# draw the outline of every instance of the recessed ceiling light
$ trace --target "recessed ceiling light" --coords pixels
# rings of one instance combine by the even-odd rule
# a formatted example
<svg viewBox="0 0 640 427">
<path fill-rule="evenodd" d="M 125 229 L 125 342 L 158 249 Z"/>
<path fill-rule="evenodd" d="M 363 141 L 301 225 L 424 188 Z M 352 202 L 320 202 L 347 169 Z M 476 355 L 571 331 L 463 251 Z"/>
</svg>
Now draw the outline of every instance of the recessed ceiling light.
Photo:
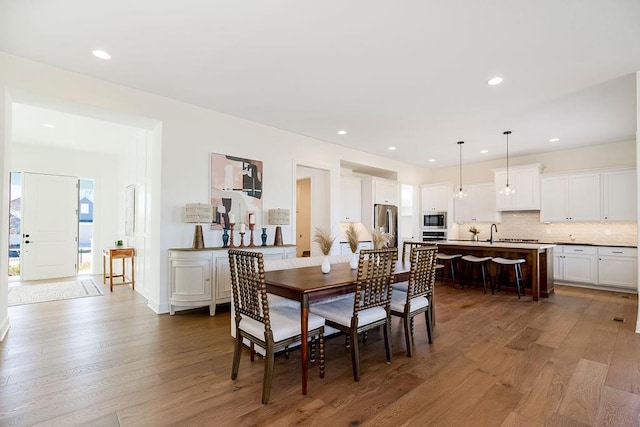
<svg viewBox="0 0 640 427">
<path fill-rule="evenodd" d="M 550 139 L 549 138 L 549 142 L 557 142 L 561 139 L 555 137 Z"/>
<path fill-rule="evenodd" d="M 51 128 L 55 128 L 55 125 L 48 123 L 43 123 L 42 126 L 44 127 Z"/>
<path fill-rule="evenodd" d="M 111 55 L 105 51 L 101 50 L 94 50 L 93 49 L 92 54 L 98 58 L 105 60 L 107 60 L 111 59 Z"/>
<path fill-rule="evenodd" d="M 390 151 L 396 150 L 396 147 L 395 146 L 392 146 L 388 147 L 388 150 L 392 150 Z"/>
<path fill-rule="evenodd" d="M 339 130 L 337 133 L 340 135 L 346 135 L 347 133 L 347 131 L 345 130 Z"/>
<path fill-rule="evenodd" d="M 503 82 L 503 78 L 499 77 L 492 77 L 488 82 L 489 85 L 494 86 L 492 85 L 497 85 Z"/>
<path fill-rule="evenodd" d="M 481 150 L 480 153 L 483 154 L 487 154 L 489 151 L 485 149 L 483 150 Z"/>
<path fill-rule="evenodd" d="M 431 162 L 435 162 L 437 160 L 433 159 L 430 159 L 427 161 Z"/>
</svg>

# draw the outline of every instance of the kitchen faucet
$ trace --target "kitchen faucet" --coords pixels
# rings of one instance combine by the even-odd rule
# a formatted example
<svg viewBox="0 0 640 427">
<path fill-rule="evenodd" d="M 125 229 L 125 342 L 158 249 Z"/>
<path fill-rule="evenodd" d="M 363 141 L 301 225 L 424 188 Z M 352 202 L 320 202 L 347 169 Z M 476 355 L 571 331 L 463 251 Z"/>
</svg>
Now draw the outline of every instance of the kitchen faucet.
<svg viewBox="0 0 640 427">
<path fill-rule="evenodd" d="M 492 225 L 491 223 L 490 233 L 490 237 L 489 242 L 492 243 L 493 243 L 493 231 L 494 227 L 497 234 L 498 231 L 497 226 L 494 222 Z"/>
</svg>

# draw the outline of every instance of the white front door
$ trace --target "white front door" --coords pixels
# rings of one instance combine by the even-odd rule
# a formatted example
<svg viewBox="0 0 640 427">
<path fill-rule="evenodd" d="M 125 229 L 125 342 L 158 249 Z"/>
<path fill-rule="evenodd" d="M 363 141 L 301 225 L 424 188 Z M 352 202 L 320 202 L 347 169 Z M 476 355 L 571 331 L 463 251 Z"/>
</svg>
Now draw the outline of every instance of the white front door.
<svg viewBox="0 0 640 427">
<path fill-rule="evenodd" d="M 77 275 L 78 197 L 78 177 L 73 177 L 42 174 L 24 173 L 22 196 L 22 234 L 21 257 L 21 274 L 22 280 L 37 280 L 73 276 Z"/>
</svg>

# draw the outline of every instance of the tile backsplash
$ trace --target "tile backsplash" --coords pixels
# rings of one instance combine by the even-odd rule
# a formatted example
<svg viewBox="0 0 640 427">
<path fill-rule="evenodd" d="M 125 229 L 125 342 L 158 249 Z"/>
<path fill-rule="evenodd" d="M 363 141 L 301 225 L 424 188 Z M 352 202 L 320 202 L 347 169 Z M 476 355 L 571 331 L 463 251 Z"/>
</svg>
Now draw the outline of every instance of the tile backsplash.
<svg viewBox="0 0 640 427">
<path fill-rule="evenodd" d="M 497 223 L 498 233 L 494 233 L 494 240 L 507 238 L 528 239 L 536 239 L 542 242 L 565 242 L 620 245 L 637 245 L 637 222 L 613 222 L 609 223 L 593 222 L 577 222 L 565 223 L 561 222 L 541 223 L 539 211 L 510 211 L 502 213 L 502 222 Z M 450 230 L 449 238 L 470 239 L 469 226 L 474 225 L 481 230 L 479 240 L 489 239 L 491 223 L 465 223 L 455 224 Z"/>
</svg>

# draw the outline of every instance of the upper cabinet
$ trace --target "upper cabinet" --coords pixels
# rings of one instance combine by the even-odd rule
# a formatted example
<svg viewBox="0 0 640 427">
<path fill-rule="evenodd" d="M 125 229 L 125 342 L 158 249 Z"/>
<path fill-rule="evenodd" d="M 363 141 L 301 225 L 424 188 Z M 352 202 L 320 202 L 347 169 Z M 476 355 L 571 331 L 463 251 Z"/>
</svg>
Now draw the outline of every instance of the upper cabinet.
<svg viewBox="0 0 640 427">
<path fill-rule="evenodd" d="M 378 180 L 373 180 L 374 198 L 374 204 L 385 204 L 399 206 L 399 185 L 397 182 L 384 180 Z"/>
<path fill-rule="evenodd" d="M 340 221 L 349 222 L 361 222 L 361 211 L 362 189 L 361 180 L 359 177 L 341 176 L 340 183 Z"/>
<path fill-rule="evenodd" d="M 464 188 L 468 195 L 463 199 L 454 199 L 454 222 L 500 222 L 501 218 L 500 212 L 496 211 L 494 184 L 490 183 L 468 185 Z"/>
<path fill-rule="evenodd" d="M 635 221 L 637 208 L 636 197 L 636 173 L 634 169 L 623 169 L 619 170 L 584 172 L 563 174 L 543 175 L 541 179 L 542 200 L 540 217 L 541 221 Z"/>
<path fill-rule="evenodd" d="M 447 212 L 450 195 L 449 186 L 446 184 L 440 184 L 436 185 L 425 185 L 421 186 L 421 212 L 425 213 L 432 212 Z"/>
<path fill-rule="evenodd" d="M 496 210 L 500 211 L 521 210 L 540 210 L 540 180 L 541 164 L 528 165 L 518 166 L 509 168 L 509 185 L 515 190 L 515 194 L 508 196 L 501 194 L 501 190 L 505 187 L 507 180 L 507 172 L 506 168 L 498 169 L 494 169 L 495 182 L 495 188 Z"/>
<path fill-rule="evenodd" d="M 637 190 L 636 169 L 625 169 L 623 170 L 601 172 L 602 192 L 602 221 L 637 221 Z"/>
</svg>

